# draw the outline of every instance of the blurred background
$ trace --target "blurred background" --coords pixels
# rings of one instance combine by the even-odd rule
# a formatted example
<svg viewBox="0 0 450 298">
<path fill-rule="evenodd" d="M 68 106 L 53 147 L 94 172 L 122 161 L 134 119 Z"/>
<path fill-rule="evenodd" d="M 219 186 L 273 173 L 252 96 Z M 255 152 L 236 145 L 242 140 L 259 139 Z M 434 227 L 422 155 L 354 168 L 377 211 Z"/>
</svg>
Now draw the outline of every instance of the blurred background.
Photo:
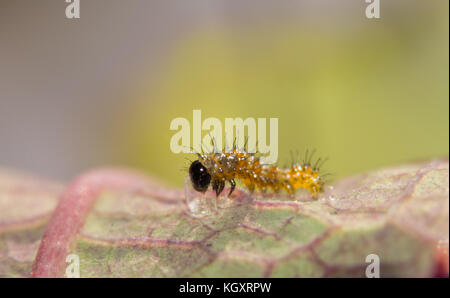
<svg viewBox="0 0 450 298">
<path fill-rule="evenodd" d="M 381 0 L 381 19 L 366 19 L 365 14 L 366 3 L 362 0 L 277 0 L 209 1 L 81 0 L 81 19 L 65 19 L 65 0 L 0 0 L 0 167 L 16 168 L 65 181 L 90 168 L 106 165 L 122 165 L 146 170 L 180 187 L 184 177 L 185 155 L 175 155 L 170 151 L 169 142 L 174 132 L 169 130 L 170 121 L 178 116 L 192 120 L 192 109 L 202 109 L 202 117 L 279 118 L 279 163 L 290 162 L 290 150 L 317 148 L 318 155 L 330 157 L 325 169 L 336 178 L 381 167 L 449 155 L 449 2 L 441 0 Z"/>
</svg>

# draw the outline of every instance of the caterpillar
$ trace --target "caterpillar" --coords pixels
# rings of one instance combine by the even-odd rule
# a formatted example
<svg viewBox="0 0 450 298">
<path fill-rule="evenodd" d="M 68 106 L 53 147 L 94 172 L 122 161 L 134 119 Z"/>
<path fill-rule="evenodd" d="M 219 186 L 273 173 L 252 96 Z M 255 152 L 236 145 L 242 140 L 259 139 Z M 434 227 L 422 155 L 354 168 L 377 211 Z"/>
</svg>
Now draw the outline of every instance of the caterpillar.
<svg viewBox="0 0 450 298">
<path fill-rule="evenodd" d="M 234 144 L 232 150 L 228 152 L 224 149 L 220 152 L 213 152 L 208 154 L 202 153 L 196 153 L 199 158 L 191 163 L 189 169 L 189 175 L 193 188 L 199 192 L 205 193 L 210 185 L 215 192 L 217 197 L 221 194 L 227 181 L 230 185 L 230 189 L 228 197 L 232 194 L 236 186 L 236 180 L 240 180 L 248 189 L 252 193 L 256 190 L 265 192 L 269 189 L 276 193 L 282 190 L 286 191 L 292 198 L 295 194 L 296 190 L 303 188 L 311 192 L 313 198 L 317 198 L 318 194 L 322 191 L 325 183 L 324 178 L 320 173 L 320 168 L 326 160 L 319 158 L 312 166 L 311 161 L 314 151 L 308 156 L 308 150 L 302 163 L 293 162 L 290 168 L 279 168 L 274 165 L 261 164 L 258 156 L 254 153 L 248 153 L 244 150 L 238 150 Z"/>
</svg>

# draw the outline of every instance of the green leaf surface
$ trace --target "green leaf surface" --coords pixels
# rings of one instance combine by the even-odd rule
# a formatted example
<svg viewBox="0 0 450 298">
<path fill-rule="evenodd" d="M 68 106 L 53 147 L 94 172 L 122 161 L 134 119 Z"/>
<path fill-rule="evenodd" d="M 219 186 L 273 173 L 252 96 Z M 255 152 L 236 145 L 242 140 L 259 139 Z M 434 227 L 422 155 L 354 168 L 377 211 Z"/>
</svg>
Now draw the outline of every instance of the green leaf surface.
<svg viewBox="0 0 450 298">
<path fill-rule="evenodd" d="M 0 168 L 0 277 L 27 277 L 31 275 L 31 268 L 38 248 L 47 223 L 58 201 L 58 196 L 63 190 L 63 185 L 48 181 L 13 171 Z"/>
<path fill-rule="evenodd" d="M 282 195 L 250 195 L 244 190 L 238 190 L 232 198 L 219 198 L 217 209 L 201 215 L 185 204 L 185 191 L 164 189 L 159 182 L 129 171 L 110 169 L 95 170 L 80 176 L 63 191 L 60 185 L 11 174 L 7 170 L 0 173 L 0 276 L 28 276 L 32 273 L 35 277 L 64 276 L 67 267 L 66 256 L 73 253 L 79 256 L 81 277 L 331 277 L 338 276 L 364 277 L 367 268 L 366 257 L 371 254 L 379 255 L 381 277 L 397 277 L 448 276 L 449 197 L 449 163 L 446 159 L 394 167 L 343 179 L 328 187 L 318 200 L 311 200 L 307 193 L 299 193 L 295 199 Z M 204 197 L 189 193 L 195 203 L 199 200 L 215 202 L 210 192 Z M 44 231 L 45 222 L 55 207 L 57 193 L 61 193 L 58 205 Z"/>
</svg>

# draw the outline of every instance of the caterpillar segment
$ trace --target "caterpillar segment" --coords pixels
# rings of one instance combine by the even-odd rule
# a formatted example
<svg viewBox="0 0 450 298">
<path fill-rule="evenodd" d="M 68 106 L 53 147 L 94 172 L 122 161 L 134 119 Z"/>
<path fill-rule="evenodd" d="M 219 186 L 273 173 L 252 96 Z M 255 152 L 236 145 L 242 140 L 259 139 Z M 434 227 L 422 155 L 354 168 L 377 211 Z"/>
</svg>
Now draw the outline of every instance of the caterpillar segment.
<svg viewBox="0 0 450 298">
<path fill-rule="evenodd" d="M 248 153 L 243 150 L 237 150 L 235 147 L 230 153 L 222 149 L 222 152 L 206 154 L 197 154 L 198 158 L 190 165 L 189 172 L 191 182 L 195 190 L 202 192 L 206 191 L 210 185 L 218 197 L 222 192 L 226 183 L 229 183 L 230 189 L 228 196 L 232 194 L 236 186 L 236 181 L 241 181 L 242 184 L 246 186 L 251 193 L 255 191 L 264 192 L 271 190 L 276 193 L 282 191 L 286 191 L 291 197 L 295 195 L 297 189 L 305 189 L 311 192 L 313 198 L 317 197 L 319 193 L 323 190 L 324 180 L 320 174 L 319 165 L 324 160 L 318 159 L 314 165 L 311 165 L 311 154 L 308 160 L 304 160 L 302 164 L 297 163 L 293 163 L 291 167 L 283 169 L 273 165 L 261 164 L 260 159 L 253 153 Z"/>
</svg>

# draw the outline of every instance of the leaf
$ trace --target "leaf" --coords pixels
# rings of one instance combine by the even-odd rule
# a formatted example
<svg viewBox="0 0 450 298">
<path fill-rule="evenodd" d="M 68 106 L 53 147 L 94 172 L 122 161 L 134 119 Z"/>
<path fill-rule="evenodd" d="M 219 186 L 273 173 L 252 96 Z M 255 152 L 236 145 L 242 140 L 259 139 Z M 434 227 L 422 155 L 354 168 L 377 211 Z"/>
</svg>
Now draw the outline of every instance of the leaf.
<svg viewBox="0 0 450 298">
<path fill-rule="evenodd" d="M 431 276 L 448 276 L 449 194 L 449 165 L 447 159 L 385 169 L 341 180 L 331 187 L 316 200 L 310 200 L 308 193 L 299 194 L 294 201 L 282 195 L 252 197 L 244 190 L 236 192 L 232 199 L 220 198 L 218 211 L 199 218 L 191 216 L 183 203 L 184 191 L 161 188 L 161 183 L 136 173 L 123 170 L 107 169 L 95 170 L 80 176 L 66 188 L 47 226 L 33 266 L 33 277 L 64 276 L 67 267 L 66 256 L 73 253 L 79 256 L 81 277 L 306 277 L 350 276 L 364 277 L 367 265 L 366 257 L 372 253 L 380 257 L 380 273 L 382 277 Z M 0 276 L 26 276 L 31 269 L 30 256 L 37 247 L 39 225 L 29 226 L 23 225 L 14 231 L 10 228 L 0 230 Z M 25 222 L 27 218 L 48 212 L 53 206 L 48 202 L 48 208 L 39 207 L 29 215 L 28 201 L 8 190 L 8 185 L 19 183 L 20 178 L 10 178 L 0 178 L 0 204 L 5 207 L 0 211 L 2 227 L 13 227 L 10 210 L 18 210 L 16 222 Z M 11 239 L 28 239 L 21 242 L 26 249 L 6 244 Z M 26 258 L 16 258 L 21 250 L 26 252 Z"/>
<path fill-rule="evenodd" d="M 0 277 L 26 277 L 31 275 L 31 267 L 47 222 L 57 204 L 59 193 L 63 191 L 63 185 L 8 170 L 0 169 Z"/>
</svg>

